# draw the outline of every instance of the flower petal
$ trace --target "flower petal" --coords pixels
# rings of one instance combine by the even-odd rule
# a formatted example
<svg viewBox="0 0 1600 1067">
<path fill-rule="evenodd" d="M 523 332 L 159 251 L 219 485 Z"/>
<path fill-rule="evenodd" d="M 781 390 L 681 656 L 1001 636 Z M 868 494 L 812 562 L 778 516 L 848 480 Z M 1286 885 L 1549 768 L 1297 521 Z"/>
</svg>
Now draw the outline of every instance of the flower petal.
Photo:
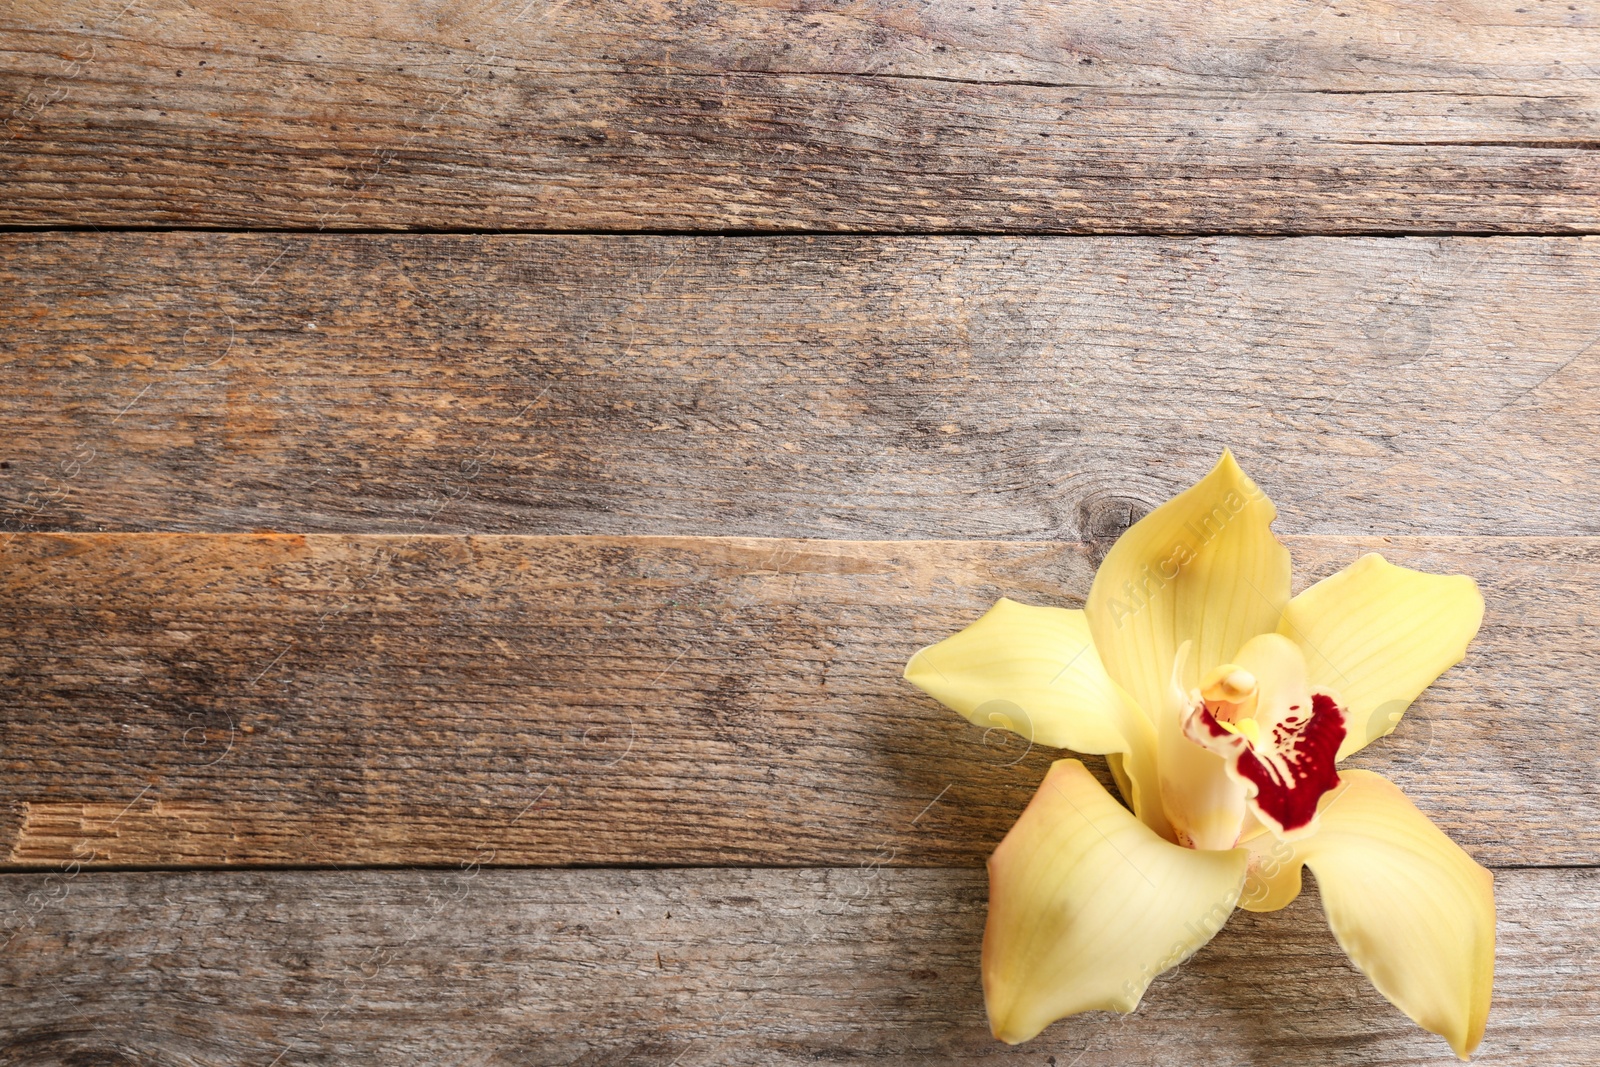
<svg viewBox="0 0 1600 1067">
<path fill-rule="evenodd" d="M 1250 873 L 1240 905 L 1252 911 L 1276 910 L 1299 895 L 1302 864 L 1315 873 L 1331 929 L 1353 962 L 1384 996 L 1422 1027 L 1445 1038 L 1464 1060 L 1481 1041 L 1489 1007 L 1493 977 L 1495 922 L 1492 876 L 1438 829 L 1388 780 L 1372 772 L 1348 769 L 1340 774 L 1345 785 L 1322 808 L 1318 833 L 1294 844 L 1263 835 L 1252 840 Z"/>
<path fill-rule="evenodd" d="M 1395 566 L 1373 552 L 1296 596 L 1286 607 L 1279 631 L 1299 644 L 1307 660 L 1312 686 L 1334 691 L 1349 711 L 1349 731 L 1337 757 L 1341 760 L 1392 731 L 1411 702 L 1446 669 L 1459 662 L 1481 622 L 1484 605 L 1476 584 L 1471 577 L 1434 575 Z"/>
<path fill-rule="evenodd" d="M 1202 674 L 1228 659 L 1252 636 L 1276 629 L 1290 590 L 1290 556 L 1268 528 L 1276 513 L 1272 504 L 1226 451 L 1211 472 L 1197 484 L 1150 512 L 1121 536 L 1100 565 L 1085 606 L 1093 636 L 1108 673 L 1153 717 L 1161 706 L 1179 645 L 1193 641 L 1183 686 L 1189 689 Z"/>
<path fill-rule="evenodd" d="M 1125 793 L 1130 804 L 1160 833 L 1168 833 L 1158 798 L 1154 761 L 1155 742 L 1149 721 L 1107 675 L 1091 638 L 1083 611 L 1025 605 L 1003 598 L 990 611 L 964 630 L 913 655 L 906 668 L 905 678 L 978 726 L 1013 731 L 1032 743 L 1090 754 L 1122 754 L 1115 771 L 1129 783 Z"/>
<path fill-rule="evenodd" d="M 1195 851 L 1164 841 L 1114 800 L 1076 759 L 1056 761 L 1032 801 L 989 860 L 990 900 L 983 950 L 983 980 L 991 1030 L 1009 1044 L 1029 1040 L 1056 1019 L 1087 1010 L 1133 1011 L 1153 978 L 1198 950 L 1219 930 L 1233 910 L 1245 872 L 1246 850 Z"/>
</svg>

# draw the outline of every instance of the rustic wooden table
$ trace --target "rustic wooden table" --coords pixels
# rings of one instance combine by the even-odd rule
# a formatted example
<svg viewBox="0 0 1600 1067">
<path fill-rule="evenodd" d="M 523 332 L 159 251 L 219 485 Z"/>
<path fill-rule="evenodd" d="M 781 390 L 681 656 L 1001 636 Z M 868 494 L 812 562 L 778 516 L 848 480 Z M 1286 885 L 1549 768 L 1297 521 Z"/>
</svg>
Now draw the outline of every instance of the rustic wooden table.
<svg viewBox="0 0 1600 1067">
<path fill-rule="evenodd" d="M 1301 586 L 1376 547 L 1397 562 L 1479 578 L 1489 611 L 1474 647 L 1359 764 L 1385 772 L 1496 877 L 1500 920 L 1496 997 L 1481 1061 L 1539 1065 L 1600 1063 L 1600 672 L 1600 243 L 1600 123 L 1600 3 L 1259 1 L 1253 3 L 501 0 L 10 0 L 1 16 L 0 673 L 0 1062 L 23 1064 L 1128 1064 L 1454 1063 L 1344 961 L 1312 890 L 1283 913 L 1237 916 L 1208 948 L 1154 985 L 1135 1016 L 1082 1015 L 1013 1050 L 987 1036 L 976 962 L 986 899 L 982 865 L 1057 754 L 997 744 L 900 681 L 908 653 L 971 620 L 998 596 L 1077 605 L 1108 542 L 1231 447 L 1276 502 Z"/>
</svg>

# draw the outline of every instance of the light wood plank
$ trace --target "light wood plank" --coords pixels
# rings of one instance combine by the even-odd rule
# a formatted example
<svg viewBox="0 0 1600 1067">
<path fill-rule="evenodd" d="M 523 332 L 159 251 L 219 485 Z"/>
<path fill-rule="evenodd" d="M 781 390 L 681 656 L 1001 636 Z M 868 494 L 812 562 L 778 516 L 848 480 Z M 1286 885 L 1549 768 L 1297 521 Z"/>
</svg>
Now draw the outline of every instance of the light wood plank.
<svg viewBox="0 0 1600 1067">
<path fill-rule="evenodd" d="M 0 863 L 35 868 L 75 861 L 102 865 L 453 864 L 488 858 L 503 864 L 980 865 L 1040 782 L 1053 752 L 1000 743 L 913 690 L 899 675 L 909 655 L 972 620 L 1002 594 L 1037 603 L 1077 604 L 1092 579 L 1093 550 L 1079 544 L 316 535 L 22 535 L 0 549 L 0 675 L 8 705 L 0 724 Z M 1432 818 L 1486 864 L 1600 863 L 1600 801 L 1592 787 L 1600 701 L 1592 607 L 1600 593 L 1600 539 L 1300 538 L 1289 539 L 1301 586 L 1372 550 L 1432 572 L 1473 574 L 1485 588 L 1489 615 L 1467 658 L 1424 696 L 1396 733 L 1357 760 L 1391 775 Z"/>
<path fill-rule="evenodd" d="M 1210 946 L 1153 985 L 1131 1017 L 1095 1013 L 1059 1023 L 1032 1043 L 1010 1049 L 988 1037 L 977 975 L 986 890 L 979 871 L 855 869 L 834 870 L 499 871 L 0 876 L 0 984 L 8 1009 L 0 1019 L 0 1055 L 25 1062 L 217 1065 L 283 1063 L 629 1064 L 686 1067 L 851 1062 L 897 1065 L 1000 1063 L 1110 1065 L 1454 1064 L 1449 1048 L 1389 1006 L 1347 962 L 1325 925 L 1314 887 L 1282 913 L 1235 916 Z M 1591 968 L 1600 940 L 1600 878 L 1594 870 L 1509 870 L 1496 873 L 1499 927 L 1495 997 L 1480 1058 L 1485 1064 L 1589 1064 L 1600 1056 L 1600 1003 Z"/>
<path fill-rule="evenodd" d="M 31 234 L 0 238 L 1 374 L 0 531 L 142 529 L 659 534 L 1104 540 L 1200 476 L 1229 445 L 1279 504 L 1283 530 L 1308 533 L 1589 534 L 1600 532 L 1600 300 L 1600 242 L 1583 239 L 767 239 Z"/>
<path fill-rule="evenodd" d="M 1455 4 L 1161 3 L 1145 0 L 1068 7 L 1046 0 L 980 6 L 947 0 L 921 5 L 712 2 L 677 7 L 599 0 L 564 3 L 368 0 L 316 4 L 172 0 L 21 0 L 0 23 L 5 130 L 3 223 L 35 225 L 142 225 L 309 228 L 974 230 L 1032 232 L 1595 232 L 1600 181 L 1600 10 L 1594 3 L 1521 5 L 1515 0 Z"/>
</svg>

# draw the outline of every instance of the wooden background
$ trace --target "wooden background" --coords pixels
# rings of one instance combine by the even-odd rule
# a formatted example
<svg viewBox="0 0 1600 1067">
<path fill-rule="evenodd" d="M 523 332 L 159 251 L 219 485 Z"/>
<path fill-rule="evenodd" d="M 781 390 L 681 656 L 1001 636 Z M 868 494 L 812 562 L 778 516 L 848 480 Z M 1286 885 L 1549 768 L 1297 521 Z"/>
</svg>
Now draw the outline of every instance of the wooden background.
<svg viewBox="0 0 1600 1067">
<path fill-rule="evenodd" d="M 392 1064 L 1350 1064 L 1455 1062 L 1346 963 L 1309 891 L 1283 913 L 1236 916 L 1210 947 L 1153 985 L 1135 1016 L 1082 1015 L 1013 1050 L 988 1038 L 977 975 L 988 855 L 1055 755 L 983 735 L 899 680 L 904 659 L 1004 596 L 1076 606 L 1109 542 L 1231 447 L 1277 503 L 1300 588 L 1373 548 L 1407 565 L 1477 577 L 1489 610 L 1473 648 L 1359 764 L 1385 772 L 1497 877 L 1497 987 L 1482 1063 L 1600 1063 L 1600 721 L 1600 375 L 1600 4 L 1553 2 L 902 0 L 9 0 L 0 12 L 0 961 L 0 1064 Z"/>
</svg>

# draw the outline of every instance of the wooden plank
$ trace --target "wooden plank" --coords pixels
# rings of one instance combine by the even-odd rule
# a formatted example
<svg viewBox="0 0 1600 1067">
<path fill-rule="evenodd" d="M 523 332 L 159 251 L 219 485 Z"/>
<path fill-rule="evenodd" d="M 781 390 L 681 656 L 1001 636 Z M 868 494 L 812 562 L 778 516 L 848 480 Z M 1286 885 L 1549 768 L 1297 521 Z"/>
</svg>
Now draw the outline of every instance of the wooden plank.
<svg viewBox="0 0 1600 1067">
<path fill-rule="evenodd" d="M 899 677 L 909 654 L 971 621 L 1002 594 L 1037 603 L 1078 604 L 1092 579 L 1093 548 L 1076 544 L 316 535 L 23 535 L 0 549 L 0 678 L 9 706 L 0 721 L 0 861 L 13 866 L 99 865 L 534 864 L 979 865 L 1020 812 L 1055 754 L 988 736 L 918 693 Z M 1298 537 L 1289 540 L 1302 586 L 1374 548 L 1398 563 L 1477 576 L 1488 597 L 1487 621 L 1465 660 L 1422 698 L 1396 734 L 1357 759 L 1393 777 L 1429 815 L 1486 864 L 1600 863 L 1600 801 L 1592 787 L 1600 693 L 1590 612 L 1600 590 L 1600 539 Z"/>
<path fill-rule="evenodd" d="M 1592 0 L 1560 5 L 1359 5 L 1270 0 L 1248 5 L 1173 5 L 1137 0 L 1067 9 L 1044 0 L 1005 4 L 755 4 L 726 0 L 669 8 L 608 0 L 552 4 L 343 0 L 310 7 L 287 0 L 229 3 L 21 0 L 0 23 L 6 147 L 1 222 L 25 225 L 176 225 L 198 227 L 1106 232 L 1595 232 L 1600 181 L 1600 10 Z"/>
<path fill-rule="evenodd" d="M 659 534 L 1102 540 L 1194 480 L 1230 445 L 1280 505 L 1281 529 L 1312 533 L 1587 534 L 1600 532 L 1600 374 L 1600 242 L 1587 239 L 808 239 L 21 234 L 0 238 L 0 362 L 8 388 L 0 392 L 0 531 L 140 529 Z"/>
<path fill-rule="evenodd" d="M 737 1065 L 861 1062 L 901 1065 L 988 1063 L 1342 1065 L 1455 1063 L 1448 1048 L 1387 1004 L 1347 962 L 1324 922 L 1314 886 L 1282 913 L 1236 915 L 1207 948 L 1153 985 L 1135 1015 L 1095 1013 L 1059 1023 L 1031 1044 L 1009 1048 L 988 1037 L 977 976 L 986 889 L 979 871 L 847 869 L 841 870 L 646 870 L 10 875 L 0 878 L 0 985 L 8 1007 L 0 1022 L 0 1056 L 31 1063 L 345 1063 Z M 1495 876 L 1499 921 L 1495 995 L 1481 1057 L 1496 1064 L 1590 1064 L 1600 1057 L 1600 1003 L 1591 969 L 1600 941 L 1600 878 L 1595 870 L 1505 870 Z"/>
</svg>

